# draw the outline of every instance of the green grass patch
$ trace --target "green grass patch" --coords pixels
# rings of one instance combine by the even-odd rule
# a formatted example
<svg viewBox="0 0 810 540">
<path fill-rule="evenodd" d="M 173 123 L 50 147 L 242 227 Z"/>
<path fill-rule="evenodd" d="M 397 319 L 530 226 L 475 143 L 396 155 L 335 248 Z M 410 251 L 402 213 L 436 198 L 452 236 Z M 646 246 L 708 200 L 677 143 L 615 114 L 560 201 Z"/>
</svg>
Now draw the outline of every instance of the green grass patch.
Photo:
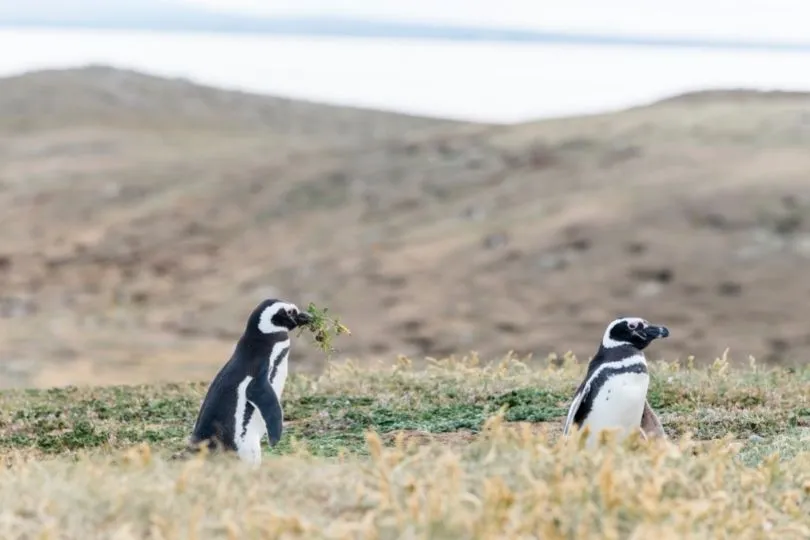
<svg viewBox="0 0 810 540">
<path fill-rule="evenodd" d="M 436 365 L 423 372 L 396 367 L 386 372 L 338 368 L 317 379 L 292 376 L 284 395 L 285 429 L 281 444 L 268 452 L 287 454 L 302 446 L 316 456 L 334 456 L 343 452 L 365 456 L 364 432 L 371 430 L 383 434 L 405 431 L 440 434 L 480 431 L 486 420 L 503 408 L 506 422 L 550 423 L 560 428 L 570 400 L 584 370 L 584 364 L 569 362 L 562 368 L 549 364 L 530 366 L 514 361 L 477 367 L 458 361 Z M 52 455 L 87 450 L 108 450 L 146 442 L 171 453 L 184 448 L 206 388 L 206 383 L 173 384 L 13 391 L 0 393 L 0 452 L 19 451 Z M 671 437 L 679 437 L 689 432 L 701 440 L 718 439 L 729 433 L 740 439 L 773 440 L 794 432 L 810 421 L 810 407 L 807 390 L 810 380 L 806 372 L 739 368 L 717 372 L 716 368 L 684 369 L 676 365 L 653 365 L 649 399 Z"/>
</svg>

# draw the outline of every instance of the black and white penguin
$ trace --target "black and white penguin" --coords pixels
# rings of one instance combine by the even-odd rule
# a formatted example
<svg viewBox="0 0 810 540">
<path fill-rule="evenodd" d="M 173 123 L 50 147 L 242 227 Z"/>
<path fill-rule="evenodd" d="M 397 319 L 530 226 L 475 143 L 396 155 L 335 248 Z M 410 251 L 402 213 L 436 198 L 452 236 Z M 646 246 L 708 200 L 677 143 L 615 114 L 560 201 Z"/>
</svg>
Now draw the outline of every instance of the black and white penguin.
<svg viewBox="0 0 810 540">
<path fill-rule="evenodd" d="M 275 299 L 269 299 L 262 302 L 253 310 L 229 360 L 212 381 L 200 409 L 189 443 L 191 449 L 205 443 L 211 451 L 220 448 L 236 452 L 241 460 L 255 466 L 261 464 L 261 439 L 266 433 L 271 445 L 275 445 L 281 438 L 283 417 L 281 399 L 288 372 L 288 360 L 291 342 L 289 332 L 298 327 L 308 325 L 312 319 L 309 314 L 300 310 L 296 305 Z"/>
<path fill-rule="evenodd" d="M 670 336 L 667 327 L 653 325 L 641 318 L 628 317 L 614 320 L 606 327 L 599 350 L 589 363 L 586 376 L 578 388 L 569 409 L 563 432 L 565 437 L 575 424 L 580 431 L 589 426 L 588 446 L 593 447 L 598 439 L 599 432 L 606 429 L 616 430 L 620 440 L 639 428 L 646 439 L 645 429 L 653 431 L 652 435 L 663 436 L 663 429 L 647 401 L 649 378 L 644 350 L 653 340 Z"/>
</svg>

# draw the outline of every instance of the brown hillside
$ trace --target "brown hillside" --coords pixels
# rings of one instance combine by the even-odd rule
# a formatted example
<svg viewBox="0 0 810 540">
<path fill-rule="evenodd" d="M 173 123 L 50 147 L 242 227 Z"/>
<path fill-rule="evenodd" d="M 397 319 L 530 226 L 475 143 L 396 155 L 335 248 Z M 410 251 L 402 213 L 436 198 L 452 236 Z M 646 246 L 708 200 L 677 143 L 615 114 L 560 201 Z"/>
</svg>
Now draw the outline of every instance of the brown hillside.
<svg viewBox="0 0 810 540">
<path fill-rule="evenodd" d="M 336 107 L 208 87 L 182 79 L 168 79 L 126 70 L 113 69 L 102 66 L 89 66 L 81 69 L 39 71 L 0 79 L 0 129 L 18 131 L 88 127 L 158 129 L 162 131 L 212 130 L 234 134 L 245 132 L 255 137 L 257 131 L 268 131 L 285 138 L 282 146 L 291 147 L 295 143 L 304 142 L 311 146 L 314 141 L 325 141 L 331 146 L 343 146 L 400 136 L 401 132 L 458 124 L 453 121 L 440 121 L 401 114 L 383 113 L 347 107 Z"/>
<path fill-rule="evenodd" d="M 0 81 L 0 210 L 4 217 L 0 247 L 0 386 L 209 378 L 227 356 L 248 312 L 260 298 L 269 295 L 326 305 L 342 316 L 355 335 L 340 340 L 342 354 L 368 361 L 401 353 L 418 358 L 474 350 L 490 357 L 511 349 L 540 356 L 569 349 L 586 358 L 595 350 L 604 325 L 617 314 L 635 314 L 669 325 L 673 337 L 655 346 L 652 356 L 713 358 L 728 347 L 739 361 L 751 354 L 764 361 L 805 362 L 810 349 L 810 96 L 720 93 L 668 101 L 619 113 L 508 126 L 484 126 L 325 106 L 229 92 L 122 71 L 94 68 L 33 74 Z M 318 370 L 320 354 L 301 340 L 293 352 L 295 370 Z"/>
</svg>

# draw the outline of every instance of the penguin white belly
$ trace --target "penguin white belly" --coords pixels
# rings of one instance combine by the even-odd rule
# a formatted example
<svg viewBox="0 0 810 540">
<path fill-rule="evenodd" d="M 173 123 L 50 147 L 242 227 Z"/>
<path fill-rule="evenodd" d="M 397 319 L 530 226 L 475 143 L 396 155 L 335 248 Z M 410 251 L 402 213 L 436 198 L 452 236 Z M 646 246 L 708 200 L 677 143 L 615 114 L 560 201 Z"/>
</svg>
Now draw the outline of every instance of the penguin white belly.
<svg viewBox="0 0 810 540">
<path fill-rule="evenodd" d="M 268 378 L 280 404 L 288 373 L 288 365 L 290 341 L 288 339 L 275 345 L 269 359 L 269 366 L 277 366 L 269 372 Z M 277 357 L 283 354 L 283 357 L 279 358 Z"/>
<path fill-rule="evenodd" d="M 288 363 L 285 357 L 278 366 L 274 379 L 270 382 L 275 394 L 280 403 L 285 384 L 288 373 Z"/>
<path fill-rule="evenodd" d="M 238 448 L 239 455 L 242 460 L 252 465 L 259 465 L 261 462 L 261 443 L 262 437 L 266 435 L 266 425 L 260 412 L 253 405 L 248 404 L 246 413 L 251 415 L 244 435 Z"/>
<path fill-rule="evenodd" d="M 594 399 L 591 411 L 583 425 L 590 427 L 589 444 L 594 445 L 598 439 L 600 431 L 605 429 L 618 430 L 617 435 L 619 439 L 623 439 L 633 431 L 639 429 L 646 400 L 649 383 L 649 375 L 645 373 L 624 373 L 608 378 L 600 389 Z"/>
<path fill-rule="evenodd" d="M 261 461 L 261 448 L 260 444 L 261 438 L 266 431 L 266 426 L 260 413 L 247 399 L 247 387 L 253 378 L 247 375 L 237 388 L 237 399 L 234 418 L 234 441 L 239 459 L 252 465 L 258 465 Z M 243 431 L 243 424 L 245 416 L 249 417 L 247 428 Z"/>
</svg>

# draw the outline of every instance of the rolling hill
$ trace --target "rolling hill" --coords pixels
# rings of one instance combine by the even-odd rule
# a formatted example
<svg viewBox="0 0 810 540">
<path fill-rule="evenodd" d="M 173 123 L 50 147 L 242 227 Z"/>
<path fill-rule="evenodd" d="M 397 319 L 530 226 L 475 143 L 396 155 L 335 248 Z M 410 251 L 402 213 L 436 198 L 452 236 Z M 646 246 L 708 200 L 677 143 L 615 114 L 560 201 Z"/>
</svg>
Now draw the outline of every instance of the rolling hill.
<svg viewBox="0 0 810 540">
<path fill-rule="evenodd" d="M 803 362 L 810 351 L 810 282 L 805 278 L 810 267 L 810 97 L 804 94 L 714 93 L 681 97 L 618 113 L 505 126 L 479 125 L 328 106 L 218 90 L 192 83 L 98 67 L 34 73 L 0 80 L 0 207 L 5 225 L 0 232 L 0 383 L 4 386 L 208 379 L 229 353 L 246 314 L 263 295 L 329 306 L 354 332 L 338 343 L 341 353 L 367 363 L 405 353 L 416 359 L 474 350 L 489 358 L 513 350 L 540 356 L 572 350 L 582 358 L 592 354 L 606 322 L 618 314 L 637 314 L 668 325 L 674 333 L 657 351 L 666 358 L 714 358 L 726 348 L 741 362 L 751 353 L 761 361 Z M 317 371 L 322 355 L 302 337 L 294 351 L 294 371 Z"/>
</svg>

